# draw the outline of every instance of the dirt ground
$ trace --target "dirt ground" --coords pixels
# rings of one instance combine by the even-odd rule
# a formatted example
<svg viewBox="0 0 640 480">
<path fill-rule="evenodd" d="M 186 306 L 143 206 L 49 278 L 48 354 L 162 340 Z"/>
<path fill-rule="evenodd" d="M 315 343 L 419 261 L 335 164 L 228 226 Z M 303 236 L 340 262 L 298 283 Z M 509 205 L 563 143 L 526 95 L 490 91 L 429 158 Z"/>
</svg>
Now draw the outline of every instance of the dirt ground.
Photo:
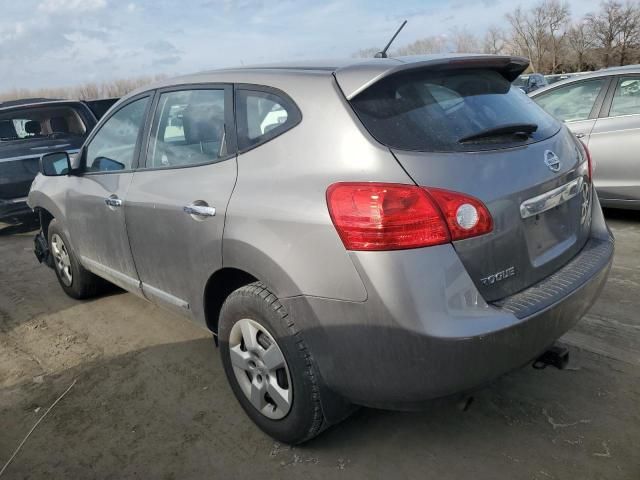
<svg viewBox="0 0 640 480">
<path fill-rule="evenodd" d="M 85 303 L 66 298 L 49 269 L 38 264 L 32 253 L 32 233 L 13 227 L 0 228 L 0 468 L 47 408 L 75 381 L 75 385 L 38 426 L 1 478 L 18 479 L 156 478 L 161 479 L 218 478 L 315 478 L 562 479 L 640 479 L 640 215 L 632 212 L 606 212 L 617 239 L 616 259 L 607 286 L 596 305 L 577 327 L 562 339 L 572 350 L 569 370 L 524 368 L 477 392 L 469 411 L 460 411 L 455 400 L 438 400 L 422 413 L 401 413 L 363 409 L 303 447 L 291 448 L 278 444 L 260 432 L 243 413 L 227 385 L 216 348 L 207 332 L 128 293 L 117 293 Z"/>
</svg>

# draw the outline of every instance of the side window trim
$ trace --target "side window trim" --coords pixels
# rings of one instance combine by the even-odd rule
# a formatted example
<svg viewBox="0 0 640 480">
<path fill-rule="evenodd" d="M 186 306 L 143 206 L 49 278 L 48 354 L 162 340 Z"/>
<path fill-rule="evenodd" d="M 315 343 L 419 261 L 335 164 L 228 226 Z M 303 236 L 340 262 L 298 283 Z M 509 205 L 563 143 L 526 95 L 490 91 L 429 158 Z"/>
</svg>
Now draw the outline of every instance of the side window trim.
<svg viewBox="0 0 640 480">
<path fill-rule="evenodd" d="M 611 107 L 614 95 L 619 81 L 619 77 L 614 77 L 609 77 L 609 82 L 607 86 L 605 98 L 604 96 L 601 107 L 598 114 L 597 118 L 604 118 L 609 117 L 609 114 Z"/>
<path fill-rule="evenodd" d="M 84 143 L 81 150 L 83 156 L 81 160 L 81 175 L 99 175 L 121 173 L 129 173 L 135 171 L 138 167 L 138 162 L 143 139 L 145 138 L 150 111 L 151 107 L 154 102 L 155 90 L 149 90 L 133 97 L 129 99 L 120 105 L 119 104 L 117 109 L 110 111 L 108 116 L 105 116 L 100 120 Z M 144 120 L 143 127 L 139 130 L 134 151 L 132 165 L 130 169 L 121 170 L 89 171 L 86 170 L 86 159 L 87 148 L 105 124 L 116 114 L 124 108 L 135 102 L 146 98 L 151 99 L 147 103 L 144 114 Z"/>
<path fill-rule="evenodd" d="M 266 143 L 291 130 L 301 123 L 302 119 L 302 114 L 298 106 L 289 95 L 283 91 L 276 88 L 263 85 L 239 83 L 234 85 L 234 102 L 236 114 L 236 126 L 238 145 L 238 154 L 242 154 Z M 291 109 L 290 111 L 292 119 L 291 125 L 286 129 L 274 135 L 268 135 L 258 142 L 245 148 L 240 148 L 240 130 L 239 126 L 240 122 L 247 123 L 246 116 L 239 104 L 239 91 L 257 92 L 271 94 L 281 98 L 285 102 L 284 106 Z"/>
<path fill-rule="evenodd" d="M 601 115 L 606 103 L 607 96 L 613 84 L 615 84 L 615 80 L 611 76 L 607 76 L 605 82 L 602 87 L 597 97 L 588 119 L 597 119 Z"/>
<path fill-rule="evenodd" d="M 183 84 L 157 89 L 151 110 L 148 114 L 147 131 L 146 129 L 143 145 L 145 147 L 140 149 L 138 169 L 146 171 L 165 170 L 180 168 L 188 168 L 222 162 L 234 158 L 237 154 L 237 141 L 235 123 L 233 89 L 233 84 L 227 83 L 199 83 L 195 84 Z M 161 96 L 164 93 L 187 91 L 192 90 L 224 90 L 225 98 L 225 128 L 225 139 L 227 147 L 227 155 L 210 162 L 204 162 L 196 164 L 159 167 L 147 167 L 147 163 L 149 159 L 149 151 L 152 139 L 151 132 L 155 119 Z"/>
</svg>

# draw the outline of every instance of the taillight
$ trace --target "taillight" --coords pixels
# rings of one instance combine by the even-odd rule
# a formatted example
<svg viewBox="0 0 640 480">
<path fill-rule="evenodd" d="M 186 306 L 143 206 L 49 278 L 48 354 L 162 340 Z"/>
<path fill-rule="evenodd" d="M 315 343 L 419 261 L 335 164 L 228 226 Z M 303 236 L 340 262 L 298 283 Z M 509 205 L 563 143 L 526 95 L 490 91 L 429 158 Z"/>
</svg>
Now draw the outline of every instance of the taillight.
<svg viewBox="0 0 640 480">
<path fill-rule="evenodd" d="M 437 189 L 426 189 L 411 185 L 380 183 L 337 183 L 330 186 L 327 191 L 327 201 L 330 215 L 340 237 L 348 250 L 391 250 L 415 248 L 437 245 L 491 231 L 491 218 L 486 208 L 476 199 L 460 194 Z"/>
<path fill-rule="evenodd" d="M 579 140 L 582 146 L 586 156 L 588 164 L 588 176 L 591 181 L 593 177 L 593 171 L 594 167 L 591 155 L 589 150 L 586 144 L 581 140 Z"/>
<path fill-rule="evenodd" d="M 437 203 L 443 213 L 448 225 L 452 240 L 459 240 L 487 233 L 493 229 L 492 218 L 488 210 L 480 200 L 463 194 L 446 190 L 431 188 L 426 189 Z"/>
</svg>

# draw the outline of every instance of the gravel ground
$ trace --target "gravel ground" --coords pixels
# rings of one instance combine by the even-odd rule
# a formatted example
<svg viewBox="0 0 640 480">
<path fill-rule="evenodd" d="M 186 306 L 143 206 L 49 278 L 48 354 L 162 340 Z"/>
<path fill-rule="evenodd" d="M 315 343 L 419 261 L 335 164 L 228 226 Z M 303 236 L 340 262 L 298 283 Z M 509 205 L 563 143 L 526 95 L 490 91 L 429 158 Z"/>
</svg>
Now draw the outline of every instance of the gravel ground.
<svg viewBox="0 0 640 480">
<path fill-rule="evenodd" d="M 599 301 L 579 325 L 562 339 L 571 349 L 571 365 L 567 370 L 525 368 L 504 377 L 476 393 L 471 408 L 463 413 L 454 399 L 436 400 L 426 412 L 402 413 L 363 409 L 303 447 L 289 448 L 266 437 L 244 415 L 226 383 L 216 348 L 207 332 L 128 293 L 119 292 L 84 303 L 65 297 L 52 271 L 38 264 L 31 250 L 33 233 L 24 228 L 0 227 L 0 468 L 43 413 L 73 382 L 77 382 L 33 432 L 2 478 L 12 479 L 127 478 L 187 479 L 192 478 L 310 478 L 569 479 L 640 479 L 640 265 L 640 214 L 608 211 L 608 220 L 617 238 L 617 252 L 611 276 Z"/>
</svg>

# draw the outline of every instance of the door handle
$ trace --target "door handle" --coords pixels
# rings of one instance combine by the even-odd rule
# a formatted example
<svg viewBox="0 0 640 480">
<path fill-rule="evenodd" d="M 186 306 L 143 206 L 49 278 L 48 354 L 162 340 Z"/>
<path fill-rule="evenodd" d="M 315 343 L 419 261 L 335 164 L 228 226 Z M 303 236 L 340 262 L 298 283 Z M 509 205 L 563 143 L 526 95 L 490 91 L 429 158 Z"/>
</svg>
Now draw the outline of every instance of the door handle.
<svg viewBox="0 0 640 480">
<path fill-rule="evenodd" d="M 579 139 L 583 138 L 585 137 L 585 133 L 578 133 L 574 135 Z"/>
<path fill-rule="evenodd" d="M 183 212 L 200 217 L 211 217 L 216 215 L 216 211 L 215 207 L 213 207 L 206 205 L 201 205 L 193 203 L 183 207 Z"/>
<path fill-rule="evenodd" d="M 104 199 L 106 205 L 110 207 L 121 207 L 123 203 L 121 199 L 119 199 L 116 195 L 112 195 Z"/>
</svg>

